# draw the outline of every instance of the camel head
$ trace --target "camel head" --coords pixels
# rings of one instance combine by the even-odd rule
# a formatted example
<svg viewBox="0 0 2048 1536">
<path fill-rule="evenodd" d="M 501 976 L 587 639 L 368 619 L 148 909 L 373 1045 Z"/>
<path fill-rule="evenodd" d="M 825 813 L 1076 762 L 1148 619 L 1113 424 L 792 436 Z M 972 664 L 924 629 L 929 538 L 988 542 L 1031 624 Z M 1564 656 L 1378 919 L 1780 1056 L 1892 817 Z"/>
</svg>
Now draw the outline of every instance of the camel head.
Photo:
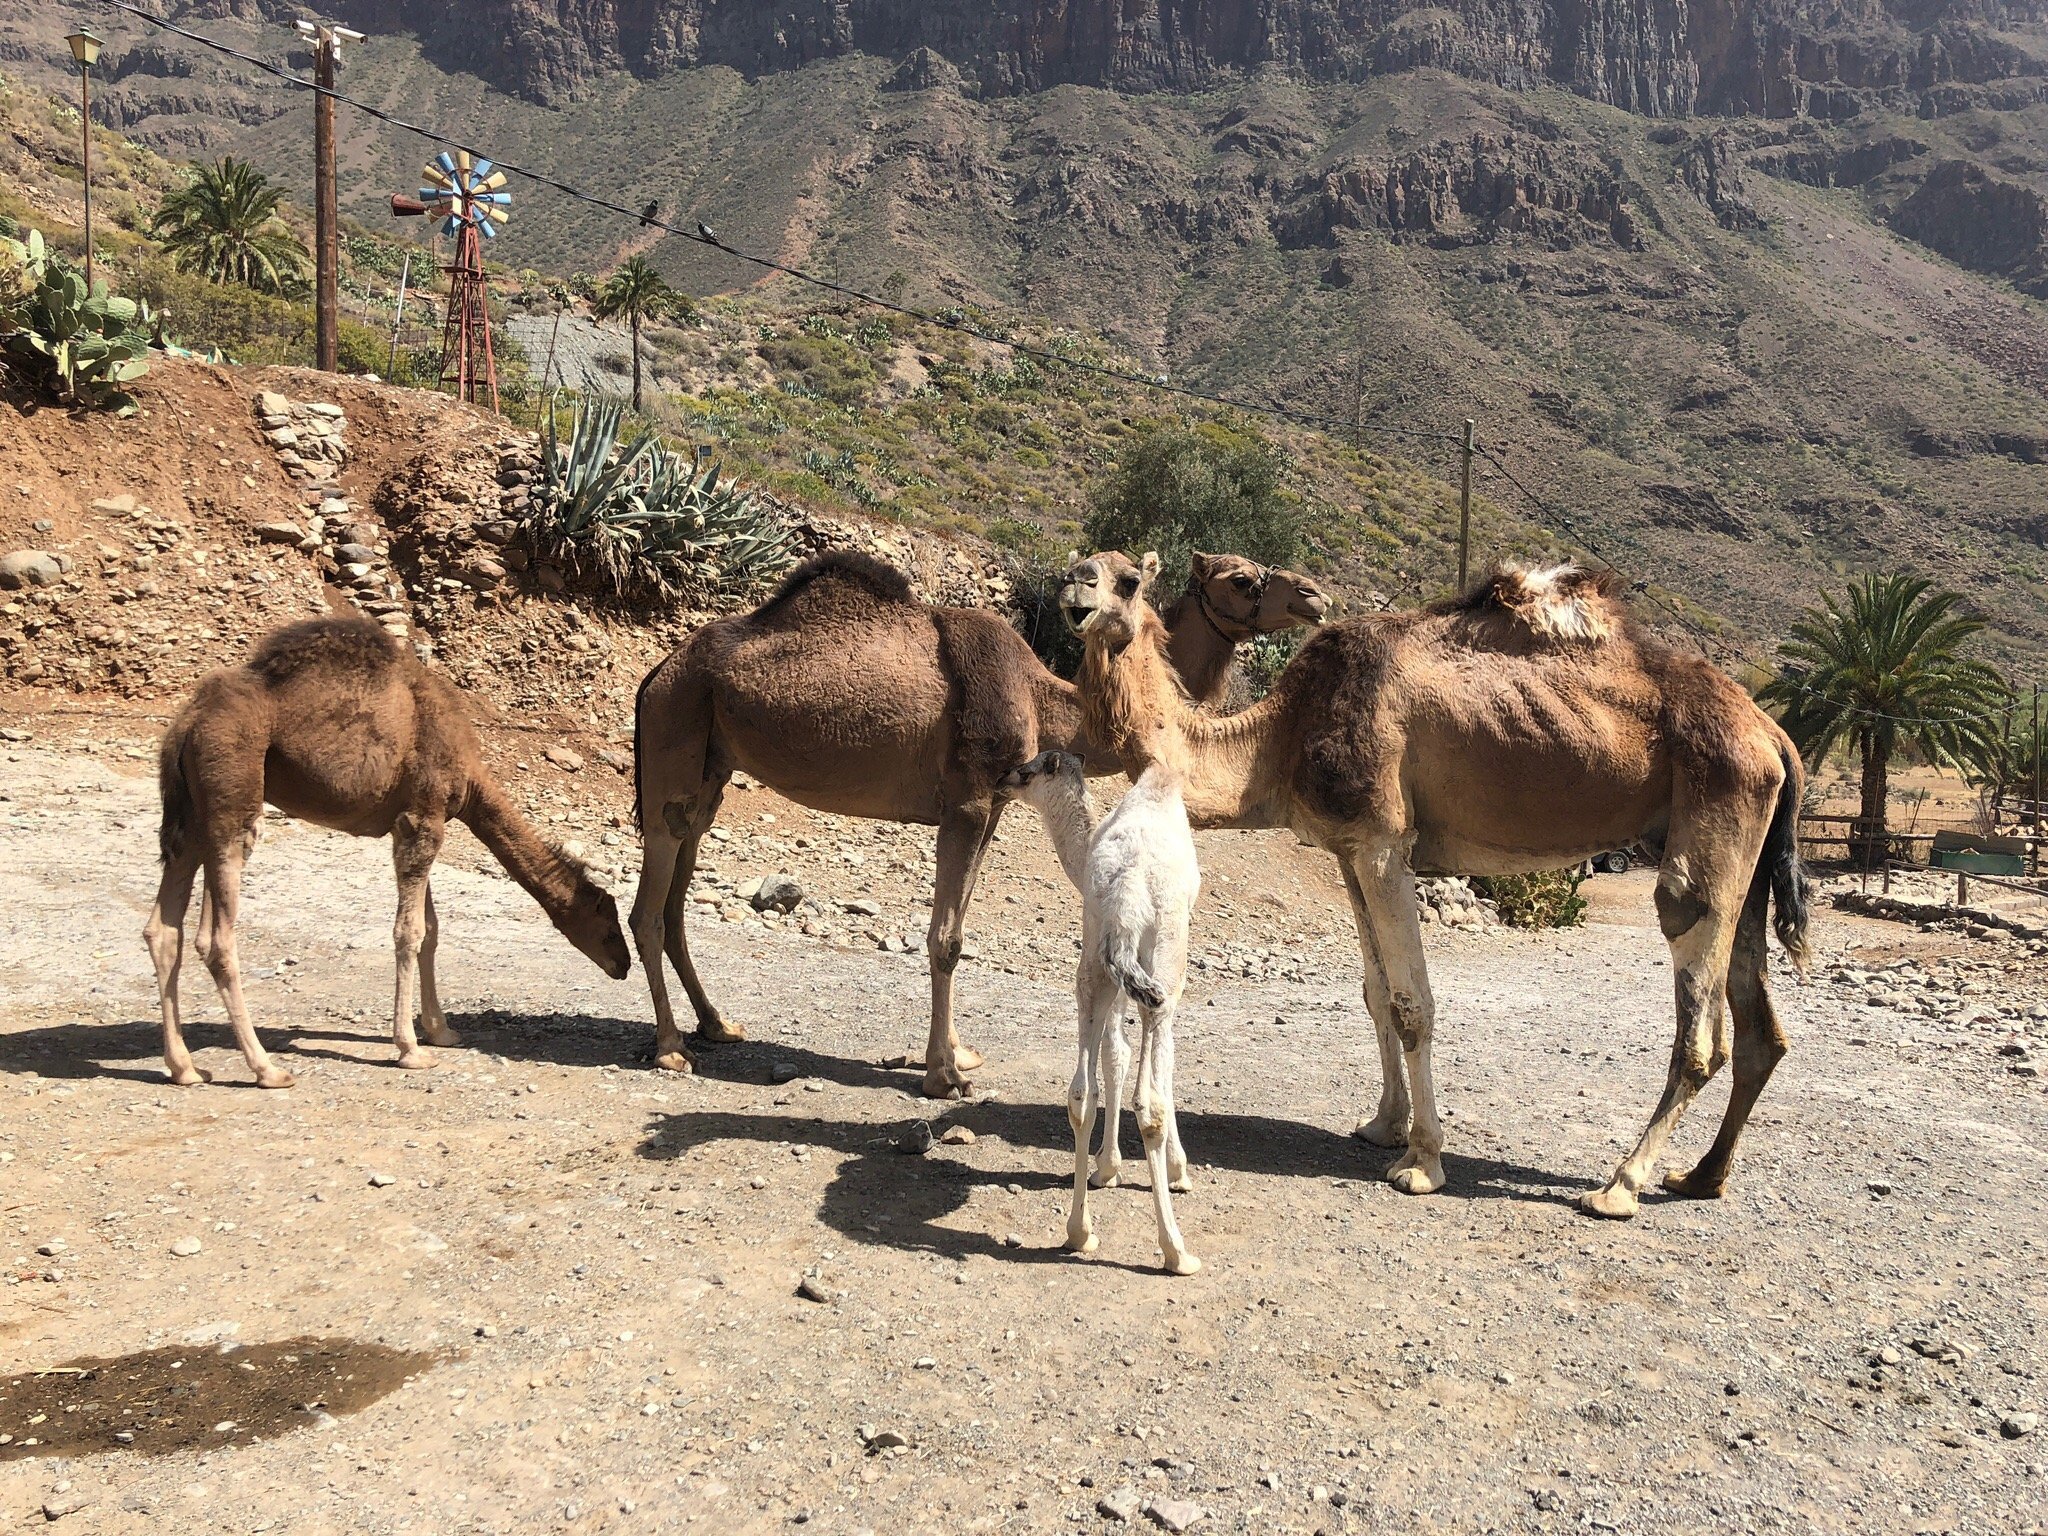
<svg viewBox="0 0 2048 1536">
<path fill-rule="evenodd" d="M 631 953 L 622 929 L 613 896 L 579 870 L 579 877 L 569 901 L 549 913 L 561 934 L 613 979 L 624 979 L 631 969 Z"/>
<path fill-rule="evenodd" d="M 1041 753 L 1005 775 L 1000 781 L 1001 788 L 1019 792 L 1022 798 L 1032 800 L 1048 786 L 1063 782 L 1073 786 L 1086 787 L 1082 760 L 1074 754 L 1051 749 Z"/>
<path fill-rule="evenodd" d="M 1218 631 L 1232 640 L 1261 631 L 1260 621 L 1273 572 L 1243 556 L 1229 554 L 1213 555 L 1196 551 L 1192 556 L 1188 595 L 1196 601 Z"/>
<path fill-rule="evenodd" d="M 1058 597 L 1059 609 L 1069 626 L 1086 640 L 1100 639 L 1117 649 L 1127 645 L 1138 635 L 1143 615 L 1150 611 L 1143 594 L 1160 569 L 1158 554 L 1149 551 L 1136 563 L 1120 552 L 1106 551 L 1082 559 L 1077 553 L 1069 556 L 1069 567 Z"/>
<path fill-rule="evenodd" d="M 1254 627 L 1261 633 L 1276 633 L 1299 627 L 1313 627 L 1321 624 L 1332 608 L 1331 599 L 1319 585 L 1300 573 L 1277 567 L 1269 571 L 1263 599 L 1258 609 Z"/>
</svg>

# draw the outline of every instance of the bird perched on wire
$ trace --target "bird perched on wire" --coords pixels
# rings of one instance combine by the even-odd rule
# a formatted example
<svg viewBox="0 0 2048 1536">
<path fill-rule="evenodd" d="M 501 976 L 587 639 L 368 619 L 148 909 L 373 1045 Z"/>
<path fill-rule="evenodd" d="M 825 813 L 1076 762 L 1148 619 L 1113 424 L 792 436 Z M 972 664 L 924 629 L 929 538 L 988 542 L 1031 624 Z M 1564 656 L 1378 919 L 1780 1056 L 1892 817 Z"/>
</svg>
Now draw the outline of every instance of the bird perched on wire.
<svg viewBox="0 0 2048 1536">
<path fill-rule="evenodd" d="M 705 242 L 723 248 L 723 243 L 708 224 L 700 220 L 697 224 L 697 231 L 700 238 Z"/>
<path fill-rule="evenodd" d="M 659 200 L 650 200 L 641 211 L 640 222 L 643 227 L 651 226 L 656 222 L 659 214 Z"/>
</svg>

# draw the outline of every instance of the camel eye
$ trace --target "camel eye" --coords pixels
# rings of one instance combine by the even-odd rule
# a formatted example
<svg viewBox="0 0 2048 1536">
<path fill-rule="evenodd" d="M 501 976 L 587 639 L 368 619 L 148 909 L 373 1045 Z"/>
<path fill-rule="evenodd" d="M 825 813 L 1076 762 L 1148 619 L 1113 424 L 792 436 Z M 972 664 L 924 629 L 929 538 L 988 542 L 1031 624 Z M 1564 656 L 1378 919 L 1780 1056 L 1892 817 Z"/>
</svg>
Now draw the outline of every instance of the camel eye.
<svg viewBox="0 0 2048 1536">
<path fill-rule="evenodd" d="M 1244 575 L 1240 575 L 1233 578 L 1233 584 L 1241 590 L 1250 590 L 1253 584 L 1250 578 Z"/>
<path fill-rule="evenodd" d="M 1126 575 L 1119 578 L 1117 585 L 1118 594 L 1126 599 L 1135 596 L 1139 589 L 1139 583 L 1138 578 L 1132 575 Z"/>
</svg>

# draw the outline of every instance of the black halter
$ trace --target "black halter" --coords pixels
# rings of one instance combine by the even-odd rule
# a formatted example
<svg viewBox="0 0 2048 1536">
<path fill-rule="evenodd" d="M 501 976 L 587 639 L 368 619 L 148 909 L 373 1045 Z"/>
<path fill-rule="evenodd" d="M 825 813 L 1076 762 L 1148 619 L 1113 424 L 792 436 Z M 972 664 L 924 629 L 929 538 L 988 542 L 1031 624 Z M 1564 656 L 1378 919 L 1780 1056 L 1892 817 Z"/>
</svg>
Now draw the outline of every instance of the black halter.
<svg viewBox="0 0 2048 1536">
<path fill-rule="evenodd" d="M 1255 625 L 1245 625 L 1217 612 L 1207 595 L 1205 584 L 1198 577 L 1191 580 L 1190 593 L 1195 599 L 1202 615 L 1223 639 L 1234 645 L 1243 643 L 1259 632 Z M 1260 574 L 1254 589 L 1254 612 L 1262 607 L 1267 587 L 1272 577 L 1270 568 L 1259 566 Z M 1242 632 L 1233 633 L 1234 627 Z"/>
</svg>

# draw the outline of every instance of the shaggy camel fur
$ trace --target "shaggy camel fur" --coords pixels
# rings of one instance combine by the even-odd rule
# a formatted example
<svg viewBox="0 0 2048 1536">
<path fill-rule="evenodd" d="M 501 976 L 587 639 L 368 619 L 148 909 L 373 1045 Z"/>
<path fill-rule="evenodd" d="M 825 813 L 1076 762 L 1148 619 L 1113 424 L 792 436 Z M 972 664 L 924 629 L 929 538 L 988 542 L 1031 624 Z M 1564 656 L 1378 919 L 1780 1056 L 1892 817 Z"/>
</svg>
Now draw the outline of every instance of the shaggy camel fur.
<svg viewBox="0 0 2048 1536">
<path fill-rule="evenodd" d="M 967 907 L 1005 801 L 997 781 L 1018 764 L 1048 746 L 1082 754 L 1097 773 L 1115 771 L 1115 759 L 1086 749 L 1075 688 L 1048 672 L 1009 624 L 991 611 L 926 605 L 899 571 L 862 554 L 835 551 L 799 569 L 756 611 L 705 624 L 645 677 L 636 704 L 636 784 L 645 858 L 630 920 L 656 1014 L 655 1062 L 665 1070 L 690 1071 L 694 1062 L 674 1022 L 661 960 L 671 960 L 695 1012 L 699 1038 L 715 1041 L 741 1038 L 711 1002 L 693 966 L 684 925 L 685 899 L 698 854 L 732 772 L 741 769 L 798 803 L 832 813 L 938 827 L 937 866 L 928 941 L 932 1007 L 923 1087 L 933 1097 L 968 1091 L 981 1056 L 961 1046 L 953 1022 L 952 991 Z M 1308 579 L 1225 557 L 1204 557 L 1202 602 L 1184 604 L 1183 629 L 1211 630 L 1217 620 L 1254 630 L 1315 622 L 1327 604 Z M 1235 646 L 1218 632 L 1218 643 L 1188 641 L 1205 670 L 1186 680 L 1198 692 L 1219 694 Z"/>
<path fill-rule="evenodd" d="M 1505 570 L 1461 597 L 1415 612 L 1348 621 L 1314 635 L 1257 706 L 1221 720 L 1191 711 L 1171 678 L 1160 622 L 1141 597 L 1142 573 L 1124 555 L 1100 554 L 1073 566 L 1059 602 L 1087 645 L 1080 681 L 1091 739 L 1116 752 L 1132 776 L 1161 760 L 1186 774 L 1186 798 L 1196 827 L 1289 827 L 1340 859 L 1361 941 L 1366 999 L 1379 1034 L 1385 1078 L 1378 1115 L 1358 1128 L 1365 1139 L 1408 1148 L 1387 1174 L 1399 1190 L 1427 1194 L 1445 1182 L 1430 1053 L 1435 1018 L 1414 898 L 1413 872 L 1504 874 L 1558 867 L 1638 839 L 1664 847 L 1655 906 L 1674 961 L 1678 1025 L 1665 1092 L 1638 1145 L 1585 1207 L 1601 1216 L 1630 1217 L 1661 1150 L 1691 1098 L 1732 1055 L 1736 1082 L 1717 1140 L 1696 1168 L 1664 1183 L 1680 1195 L 1718 1196 L 1745 1119 L 1787 1046 L 1767 990 L 1766 931 L 1774 901 L 1779 941 L 1803 965 L 1807 914 L 1794 830 L 1804 774 L 1791 742 L 1739 687 L 1704 660 L 1680 655 L 1630 624 L 1599 581 L 1570 567 L 1532 573 Z"/>
<path fill-rule="evenodd" d="M 325 617 L 282 628 L 264 638 L 244 665 L 207 676 L 165 734 L 160 755 L 162 880 L 144 933 L 160 987 L 166 1065 L 172 1082 L 185 1087 L 202 1081 L 183 1040 L 178 997 L 184 918 L 196 872 L 206 870 L 198 947 L 221 992 L 238 1044 L 263 1088 L 290 1088 L 292 1076 L 270 1060 L 254 1030 L 241 992 L 235 938 L 240 879 L 266 801 L 292 816 L 356 836 L 392 838 L 398 886 L 394 1036 L 402 1068 L 432 1066 L 413 1029 L 415 974 L 424 1033 L 433 1046 L 456 1045 L 438 998 L 434 965 L 439 930 L 428 879 L 450 818 L 465 821 L 576 947 L 616 979 L 628 974 L 630 956 L 611 895 L 591 882 L 582 867 L 542 840 L 487 772 L 461 696 L 377 625 L 359 618 Z"/>
<path fill-rule="evenodd" d="M 1067 1101 L 1075 1148 L 1074 1199 L 1068 1225 L 1068 1248 L 1092 1253 L 1098 1242 L 1089 1213 L 1089 1147 L 1098 1103 L 1110 1109 L 1094 1180 L 1099 1188 L 1116 1183 L 1117 1110 L 1130 1057 L 1121 1022 L 1126 996 L 1137 1002 L 1142 1020 L 1136 1115 L 1146 1155 L 1163 1263 L 1169 1273 L 1191 1276 L 1201 1264 L 1188 1250 L 1173 1213 L 1170 1191 L 1187 1188 L 1187 1164 L 1178 1136 L 1173 1097 L 1173 1027 L 1185 981 L 1190 918 L 1201 887 L 1199 868 L 1178 779 L 1163 761 L 1150 766 L 1097 829 L 1081 762 L 1070 754 L 1050 752 L 1034 758 L 1003 781 L 1039 810 L 1069 875 L 1084 894 L 1083 941 L 1076 977 L 1078 1024 L 1077 1064 Z"/>
</svg>

